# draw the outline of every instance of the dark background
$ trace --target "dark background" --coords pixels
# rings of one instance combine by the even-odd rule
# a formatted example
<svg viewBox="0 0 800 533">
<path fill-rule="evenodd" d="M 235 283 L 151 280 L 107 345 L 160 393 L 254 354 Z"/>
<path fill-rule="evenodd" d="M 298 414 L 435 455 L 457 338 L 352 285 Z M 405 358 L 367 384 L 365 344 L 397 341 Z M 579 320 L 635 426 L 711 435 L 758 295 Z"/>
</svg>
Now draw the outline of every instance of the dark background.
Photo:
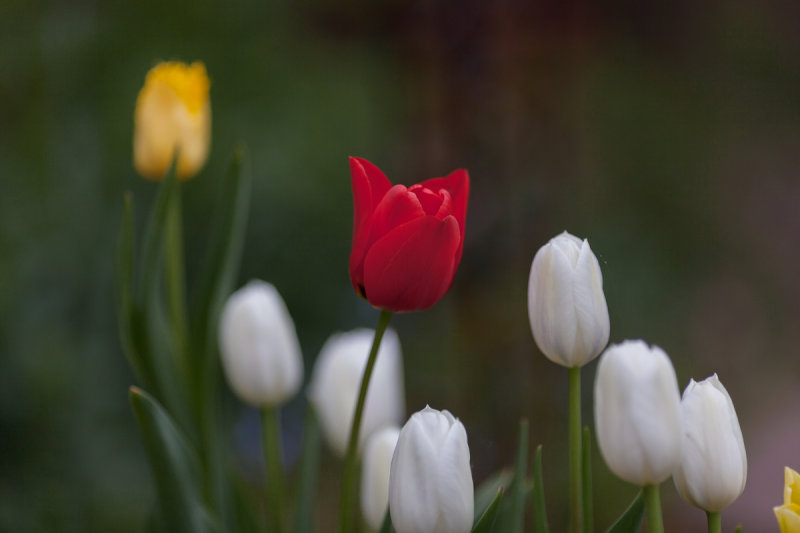
<svg viewBox="0 0 800 533">
<path fill-rule="evenodd" d="M 533 443 L 543 443 L 551 527 L 562 531 L 566 522 L 566 372 L 540 355 L 530 333 L 526 307 L 528 270 L 536 249 L 563 229 L 589 239 L 602 264 L 613 342 L 639 337 L 663 347 L 674 360 L 681 388 L 716 371 L 737 405 L 749 458 L 749 479 L 744 495 L 724 514 L 725 531 L 741 522 L 749 532 L 777 531 L 771 507 L 782 503 L 782 466 L 800 467 L 800 365 L 800 245 L 800 3 L 680 0 L 663 7 L 629 2 L 549 1 L 453 1 L 157 2 L 0 0 L 0 531 L 121 532 L 141 530 L 154 497 L 150 477 L 126 396 L 133 379 L 119 347 L 115 317 L 112 258 L 124 190 L 133 190 L 140 226 L 156 188 L 136 175 L 131 165 L 132 109 L 147 70 L 159 59 L 203 60 L 212 79 L 213 141 L 206 169 L 184 188 L 187 261 L 191 281 L 201 258 L 219 181 L 237 140 L 247 142 L 254 180 L 249 228 L 239 284 L 256 277 L 275 283 L 292 311 L 303 346 L 307 376 L 321 344 L 334 331 L 374 325 L 379 314 L 352 292 L 347 273 L 352 220 L 348 154 L 373 160 L 393 181 L 409 184 L 465 167 L 473 180 L 463 261 L 451 291 L 432 310 L 393 318 L 404 348 L 408 413 L 429 405 L 451 410 L 468 428 L 475 483 L 512 460 L 519 417 L 529 417 Z M 598 529 L 605 529 L 636 491 L 612 476 L 596 452 L 594 470 Z M 257 484 L 253 415 L 228 397 L 226 413 L 247 473 Z M 670 481 L 662 489 L 668 531 L 704 531 L 704 514 L 679 500 Z M 584 372 L 584 419 L 590 424 L 594 362 Z M 323 486 L 335 495 L 339 465 L 326 453 Z M 298 426 L 305 403 L 300 399 L 287 408 L 286 426 Z M 320 531 L 326 525 L 332 503 L 320 507 Z"/>
</svg>

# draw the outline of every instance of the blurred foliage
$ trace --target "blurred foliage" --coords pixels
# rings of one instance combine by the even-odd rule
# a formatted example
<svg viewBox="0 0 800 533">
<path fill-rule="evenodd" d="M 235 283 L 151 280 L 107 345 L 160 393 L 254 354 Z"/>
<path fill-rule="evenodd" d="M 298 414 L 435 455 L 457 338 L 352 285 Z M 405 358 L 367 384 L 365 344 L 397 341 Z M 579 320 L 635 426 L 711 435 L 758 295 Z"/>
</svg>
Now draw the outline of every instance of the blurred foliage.
<svg viewBox="0 0 800 533">
<path fill-rule="evenodd" d="M 651 4 L 501 0 L 497 2 L 457 1 L 160 2 L 4 0 L 0 3 L 0 524 L 1 531 L 142 531 L 155 496 L 126 394 L 133 380 L 120 349 L 114 313 L 112 258 L 124 190 L 133 191 L 140 223 L 156 188 L 134 175 L 130 152 L 134 100 L 147 71 L 158 59 L 204 60 L 212 79 L 213 141 L 207 168 L 184 188 L 187 262 L 191 281 L 197 275 L 219 181 L 237 140 L 248 144 L 254 177 L 250 223 L 239 283 L 258 276 L 277 285 L 295 318 L 308 371 L 322 342 L 332 331 L 374 324 L 378 313 L 357 298 L 346 277 L 352 218 L 347 155 L 367 156 L 395 181 L 408 183 L 467 167 L 474 182 L 463 262 L 451 292 L 433 310 L 394 318 L 404 346 L 409 413 L 429 404 L 455 412 L 468 428 L 476 483 L 513 461 L 518 419 L 529 417 L 532 445 L 544 443 L 550 525 L 559 531 L 566 520 L 566 374 L 537 353 L 526 316 L 526 278 L 535 249 L 564 229 L 589 239 L 603 266 L 614 341 L 639 337 L 660 345 L 674 358 L 681 386 L 717 371 L 738 406 L 750 461 L 749 487 L 724 520 L 754 532 L 775 528 L 770 507 L 780 500 L 782 465 L 799 466 L 800 420 L 797 416 L 800 275 L 800 178 L 800 3 L 729 1 Z M 598 453 L 593 457 L 597 528 L 607 526 L 635 495 L 635 489 L 611 477 Z M 254 443 L 254 416 L 228 397 L 232 442 L 247 479 L 259 483 L 258 445 Z M 668 530 L 693 531 L 703 527 L 703 514 L 681 503 L 668 483 L 663 490 Z M 302 397 L 286 409 L 287 459 L 299 453 L 304 403 Z M 325 454 L 321 483 L 335 492 L 339 465 Z M 584 373 L 585 420 L 591 425 L 592 364 Z"/>
</svg>

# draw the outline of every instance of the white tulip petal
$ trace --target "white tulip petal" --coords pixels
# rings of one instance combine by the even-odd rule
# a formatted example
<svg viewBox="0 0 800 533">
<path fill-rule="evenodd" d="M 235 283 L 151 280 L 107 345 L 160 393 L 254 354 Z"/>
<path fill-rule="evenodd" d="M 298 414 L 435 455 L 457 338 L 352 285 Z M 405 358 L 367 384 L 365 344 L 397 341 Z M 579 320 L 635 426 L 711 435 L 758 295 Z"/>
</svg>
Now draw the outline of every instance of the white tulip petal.
<svg viewBox="0 0 800 533">
<path fill-rule="evenodd" d="M 695 506 L 711 512 L 720 512 L 734 501 L 744 490 L 747 472 L 746 455 L 741 431 L 733 404 L 727 392 L 715 374 L 699 383 L 692 380 L 684 393 L 681 406 L 684 423 L 683 428 L 683 444 L 681 464 L 673 476 L 677 488 L 682 497 Z"/>
<path fill-rule="evenodd" d="M 236 292 L 228 299 L 221 315 L 219 336 L 222 365 L 231 388 L 243 401 L 258 407 L 279 405 L 295 395 L 303 378 L 302 358 L 295 328 L 284 302 L 275 288 L 267 283 L 255 280 Z"/>
<path fill-rule="evenodd" d="M 466 432 L 462 424 L 447 411 L 440 412 L 428 407 L 412 416 L 400 433 L 392 462 L 389 486 L 389 507 L 394 528 L 399 533 L 468 533 L 471 529 L 473 520 L 474 492 L 470 467 Z"/>
<path fill-rule="evenodd" d="M 309 399 L 313 405 L 325 438 L 332 450 L 340 457 L 345 456 L 355 405 L 374 335 L 374 330 L 359 329 L 350 332 L 334 334 L 326 341 L 314 366 L 308 392 Z M 361 424 L 359 442 L 360 449 L 372 433 L 386 427 L 400 425 L 404 415 L 404 394 L 402 360 L 399 341 L 395 332 L 390 329 L 385 333 L 379 350 L 367 393 Z"/>
<path fill-rule="evenodd" d="M 602 277 L 598 262 L 587 242 L 564 232 L 538 250 L 532 263 L 528 291 L 528 307 L 531 326 L 535 341 L 544 355 L 554 362 L 567 367 L 582 366 L 596 357 L 608 343 L 609 329 L 609 316 L 602 288 Z"/>
<path fill-rule="evenodd" d="M 640 486 L 660 483 L 669 477 L 680 460 L 681 424 L 679 392 L 673 367 L 667 355 L 658 347 L 648 347 L 643 341 L 627 341 L 608 348 L 600 360 L 595 383 L 595 421 L 598 443 L 601 453 L 609 467 L 620 478 Z"/>
</svg>

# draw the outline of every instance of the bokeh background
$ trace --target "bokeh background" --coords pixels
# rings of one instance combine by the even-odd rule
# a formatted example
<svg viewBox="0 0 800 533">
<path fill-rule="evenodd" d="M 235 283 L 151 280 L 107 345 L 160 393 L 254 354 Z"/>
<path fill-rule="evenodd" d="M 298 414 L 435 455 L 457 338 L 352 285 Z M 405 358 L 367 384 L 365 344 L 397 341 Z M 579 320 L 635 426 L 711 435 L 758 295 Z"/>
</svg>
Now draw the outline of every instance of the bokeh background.
<svg viewBox="0 0 800 533">
<path fill-rule="evenodd" d="M 566 373 L 540 355 L 530 334 L 526 306 L 528 270 L 535 250 L 563 229 L 588 239 L 602 262 L 613 341 L 639 337 L 663 347 L 672 356 L 681 386 L 717 371 L 737 405 L 750 461 L 746 492 L 724 515 L 725 531 L 740 523 L 750 532 L 777 531 L 771 507 L 782 502 L 782 466 L 800 467 L 800 326 L 800 3 L 741 0 L 658 4 L 541 0 L 390 1 L 164 2 L 1 0 L 0 5 L 0 531 L 121 532 L 142 530 L 154 497 L 150 475 L 126 396 L 133 379 L 118 345 L 112 259 L 124 190 L 133 191 L 140 225 L 156 189 L 136 175 L 130 162 L 134 100 L 148 69 L 159 59 L 203 60 L 212 78 L 213 147 L 206 169 L 184 188 L 185 224 L 190 281 L 202 254 L 217 187 L 237 140 L 247 143 L 254 180 L 249 228 L 239 284 L 256 277 L 275 283 L 293 313 L 309 370 L 325 337 L 334 331 L 374 325 L 378 313 L 353 294 L 347 274 L 352 218 L 347 155 L 366 156 L 394 181 L 409 184 L 465 166 L 473 179 L 463 262 L 450 293 L 431 310 L 393 318 L 404 348 L 408 413 L 426 406 L 449 409 L 462 419 L 469 434 L 475 482 L 512 461 L 519 417 L 530 419 L 533 443 L 543 443 L 550 521 L 555 532 L 566 525 Z M 636 489 L 612 477 L 597 452 L 594 459 L 597 528 L 605 528 L 634 495 Z M 254 415 L 229 397 L 226 406 L 233 447 L 255 483 L 259 478 Z M 679 500 L 670 481 L 662 489 L 668 531 L 704 531 L 704 514 Z M 285 425 L 296 434 L 306 405 L 301 397 L 286 409 Z M 585 419 L 591 426 L 592 363 L 583 373 Z M 335 492 L 339 465 L 326 451 L 324 484 Z M 319 531 L 331 530 L 326 505 L 322 502 Z"/>
</svg>

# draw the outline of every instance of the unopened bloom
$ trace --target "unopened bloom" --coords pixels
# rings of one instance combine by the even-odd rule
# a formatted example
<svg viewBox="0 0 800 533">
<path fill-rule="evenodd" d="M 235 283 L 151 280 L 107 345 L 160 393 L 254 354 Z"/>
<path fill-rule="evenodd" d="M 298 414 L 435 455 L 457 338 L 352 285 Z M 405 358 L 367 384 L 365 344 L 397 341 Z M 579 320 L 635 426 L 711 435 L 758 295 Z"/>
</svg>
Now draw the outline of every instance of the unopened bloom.
<svg viewBox="0 0 800 533">
<path fill-rule="evenodd" d="M 602 276 L 599 263 L 587 242 L 564 231 L 538 250 L 533 260 L 530 273 L 528 291 L 528 303 L 529 317 L 535 341 L 542 352 L 552 361 L 566 367 L 582 366 L 592 360 L 601 352 L 608 342 L 610 325 L 607 306 L 602 286 Z"/>
<path fill-rule="evenodd" d="M 399 533 L 468 533 L 473 526 L 474 493 L 466 431 L 462 423 L 447 411 L 439 411 L 427 407 L 412 416 L 401 431 L 392 461 L 389 485 L 389 508 L 394 529 Z"/>
<path fill-rule="evenodd" d="M 657 346 L 650 347 L 640 339 L 609 346 L 602 356 L 598 365 L 595 383 L 595 423 L 599 448 L 604 459 L 611 471 L 624 480 L 639 486 L 659 484 L 668 478 L 680 463 L 681 427 L 680 396 L 674 369 L 668 355 Z"/>
<path fill-rule="evenodd" d="M 324 344 L 313 369 L 308 394 L 313 405 L 324 435 L 332 450 L 341 457 L 345 455 L 360 385 L 374 336 L 374 329 L 358 329 L 350 332 L 333 334 Z M 382 340 L 367 392 L 359 435 L 359 448 L 363 447 L 367 438 L 375 431 L 388 426 L 399 426 L 404 416 L 404 393 L 402 359 L 399 340 L 394 330 L 388 329 Z"/>
<path fill-rule="evenodd" d="M 396 427 L 387 427 L 372 434 L 366 443 L 364 448 L 361 472 L 361 487 L 360 496 L 362 513 L 367 524 L 373 531 L 378 531 L 383 524 L 388 507 L 388 497 L 390 470 L 392 458 L 398 439 L 400 429 Z"/>
<path fill-rule="evenodd" d="M 133 151 L 135 168 L 144 177 L 155 180 L 161 180 L 169 169 L 176 154 L 178 158 L 176 170 L 179 179 L 192 178 L 204 165 L 209 152 L 211 115 L 209 99 L 210 82 L 203 62 L 195 62 L 190 65 L 179 62 L 161 62 L 147 73 L 144 85 L 139 93 L 134 114 L 134 128 Z"/>
<path fill-rule="evenodd" d="M 296 394 L 303 378 L 303 366 L 301 352 L 294 324 L 282 298 L 273 285 L 255 279 L 231 295 L 223 309 L 220 322 L 219 339 L 223 367 L 227 380 L 235 394 L 246 403 L 259 407 L 280 405 Z"/>
<path fill-rule="evenodd" d="M 730 396 L 715 374 L 699 383 L 691 380 L 682 397 L 681 406 L 683 434 L 680 466 L 672 475 L 679 493 L 685 500 L 699 508 L 712 512 L 720 512 L 740 496 L 745 486 L 747 471 L 747 462 L 742 434 L 736 413 Z"/>
<path fill-rule="evenodd" d="M 349 265 L 351 282 L 357 293 L 376 307 L 398 312 L 428 309 L 441 299 L 451 285 L 462 255 L 469 188 L 469 178 L 466 170 L 457 170 L 445 177 L 431 179 L 407 188 L 402 185 L 392 185 L 382 171 L 365 159 L 350 157 L 350 163 L 354 205 L 354 221 L 353 242 Z"/>
<path fill-rule="evenodd" d="M 800 533 L 800 474 L 789 467 L 785 467 L 784 505 L 774 508 L 774 510 L 781 533 Z"/>
</svg>

